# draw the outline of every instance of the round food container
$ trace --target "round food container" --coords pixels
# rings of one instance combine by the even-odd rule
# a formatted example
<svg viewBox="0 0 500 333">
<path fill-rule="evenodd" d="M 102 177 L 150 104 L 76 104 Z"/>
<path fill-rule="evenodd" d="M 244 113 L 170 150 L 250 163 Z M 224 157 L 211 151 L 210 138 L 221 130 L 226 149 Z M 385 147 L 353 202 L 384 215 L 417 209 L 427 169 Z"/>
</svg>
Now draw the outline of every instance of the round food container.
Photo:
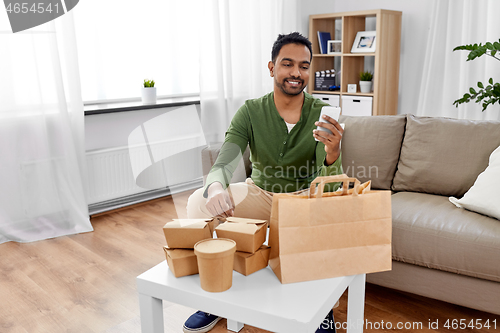
<svg viewBox="0 0 500 333">
<path fill-rule="evenodd" d="M 200 278 L 201 288 L 206 291 L 211 292 L 221 292 L 227 290 L 232 286 L 232 282 L 234 259 L 234 254 L 236 250 L 236 242 L 232 240 L 224 238 L 215 238 L 213 239 L 207 239 L 197 242 L 194 247 L 194 252 L 197 257 L 198 266 Z"/>
</svg>

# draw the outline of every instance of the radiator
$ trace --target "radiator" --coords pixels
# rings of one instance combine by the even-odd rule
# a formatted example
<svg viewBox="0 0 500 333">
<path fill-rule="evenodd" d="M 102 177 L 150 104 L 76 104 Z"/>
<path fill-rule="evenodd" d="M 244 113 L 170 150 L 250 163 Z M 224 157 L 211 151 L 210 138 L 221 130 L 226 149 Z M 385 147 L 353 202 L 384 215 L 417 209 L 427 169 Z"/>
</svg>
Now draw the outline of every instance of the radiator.
<svg viewBox="0 0 500 333">
<path fill-rule="evenodd" d="M 87 201 L 89 205 L 95 204 L 150 191 L 153 187 L 145 188 L 137 187 L 132 168 L 150 162 L 149 154 L 134 153 L 134 149 L 141 151 L 140 147 L 117 147 L 117 148 L 88 151 L 86 155 L 88 180 L 88 194 Z M 189 142 L 200 142 L 198 137 L 180 137 L 175 140 L 159 142 L 150 145 L 156 151 L 163 152 L 164 156 L 173 155 L 168 152 L 174 152 L 174 155 L 165 160 L 162 174 L 153 173 L 141 175 L 143 181 L 149 184 L 158 184 L 158 188 L 173 187 L 182 188 L 182 184 L 191 184 L 195 182 L 199 183 L 202 178 L 201 155 L 201 150 L 204 146 L 178 153 L 179 147 L 190 146 Z M 134 157 L 131 162 L 130 151 Z M 168 182 L 164 182 L 167 174 Z"/>
</svg>

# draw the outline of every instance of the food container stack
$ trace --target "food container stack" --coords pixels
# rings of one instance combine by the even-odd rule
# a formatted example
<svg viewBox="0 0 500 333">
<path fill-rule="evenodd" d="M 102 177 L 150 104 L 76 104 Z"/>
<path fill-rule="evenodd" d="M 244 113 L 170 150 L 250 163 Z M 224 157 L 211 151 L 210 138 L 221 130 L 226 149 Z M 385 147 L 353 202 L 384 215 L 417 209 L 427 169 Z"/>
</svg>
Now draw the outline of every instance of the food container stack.
<svg viewBox="0 0 500 333">
<path fill-rule="evenodd" d="M 265 220 L 250 219 L 244 218 L 230 217 L 225 220 L 227 221 L 214 228 L 218 237 L 235 240 L 236 244 L 236 252 L 234 258 L 234 270 L 246 276 L 266 267 L 268 263 L 270 248 L 263 244 L 266 239 L 268 222 Z"/>
<path fill-rule="evenodd" d="M 270 252 L 270 247 L 263 245 L 267 236 L 268 222 L 264 220 L 230 217 L 226 219 L 219 218 L 207 219 L 175 219 L 165 224 L 163 230 L 167 244 L 164 249 L 168 265 L 175 277 L 179 277 L 196 274 L 200 274 L 200 283 L 203 290 L 211 292 L 220 292 L 229 289 L 232 285 L 232 274 L 233 269 L 246 276 L 253 273 L 267 266 Z M 215 230 L 217 238 L 212 238 Z"/>
<path fill-rule="evenodd" d="M 198 274 L 198 269 L 197 258 L 194 252 L 194 247 L 196 243 L 202 240 L 213 238 L 213 231 L 218 219 L 174 219 L 164 225 L 163 229 L 167 245 L 164 249 L 168 265 L 175 277 L 179 277 L 189 275 Z"/>
</svg>

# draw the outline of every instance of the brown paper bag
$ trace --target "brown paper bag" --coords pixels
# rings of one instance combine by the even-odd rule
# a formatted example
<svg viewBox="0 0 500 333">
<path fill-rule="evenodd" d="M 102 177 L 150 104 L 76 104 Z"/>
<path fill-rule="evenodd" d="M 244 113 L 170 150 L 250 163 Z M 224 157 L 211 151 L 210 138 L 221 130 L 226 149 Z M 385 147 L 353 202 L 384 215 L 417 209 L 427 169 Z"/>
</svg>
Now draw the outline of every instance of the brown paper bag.
<svg viewBox="0 0 500 333">
<path fill-rule="evenodd" d="M 273 198 L 270 225 L 269 245 L 271 249 L 269 264 L 281 283 L 288 283 L 391 270 L 392 265 L 391 248 L 391 240 L 392 224 L 390 191 L 379 191 L 361 190 L 359 180 L 343 175 L 319 177 L 312 182 L 309 195 L 275 194 Z M 330 182 L 344 182 L 342 195 L 323 195 L 324 185 Z M 348 192 L 348 186 L 351 181 L 355 183 L 354 189 Z M 317 192 L 315 184 L 319 184 Z"/>
</svg>

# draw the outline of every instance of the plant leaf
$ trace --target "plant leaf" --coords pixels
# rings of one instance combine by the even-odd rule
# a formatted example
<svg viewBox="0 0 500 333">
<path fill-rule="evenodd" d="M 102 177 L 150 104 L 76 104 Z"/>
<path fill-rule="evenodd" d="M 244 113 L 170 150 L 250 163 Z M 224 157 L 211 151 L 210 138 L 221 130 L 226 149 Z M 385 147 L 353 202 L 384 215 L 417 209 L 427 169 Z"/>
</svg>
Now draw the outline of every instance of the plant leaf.
<svg viewBox="0 0 500 333">
<path fill-rule="evenodd" d="M 465 45 L 461 45 L 463 46 L 458 46 L 453 49 L 453 51 L 462 50 L 467 50 L 467 46 Z"/>
<path fill-rule="evenodd" d="M 484 88 L 484 87 L 482 83 L 483 82 L 478 82 L 477 85 L 479 88 Z"/>
</svg>

